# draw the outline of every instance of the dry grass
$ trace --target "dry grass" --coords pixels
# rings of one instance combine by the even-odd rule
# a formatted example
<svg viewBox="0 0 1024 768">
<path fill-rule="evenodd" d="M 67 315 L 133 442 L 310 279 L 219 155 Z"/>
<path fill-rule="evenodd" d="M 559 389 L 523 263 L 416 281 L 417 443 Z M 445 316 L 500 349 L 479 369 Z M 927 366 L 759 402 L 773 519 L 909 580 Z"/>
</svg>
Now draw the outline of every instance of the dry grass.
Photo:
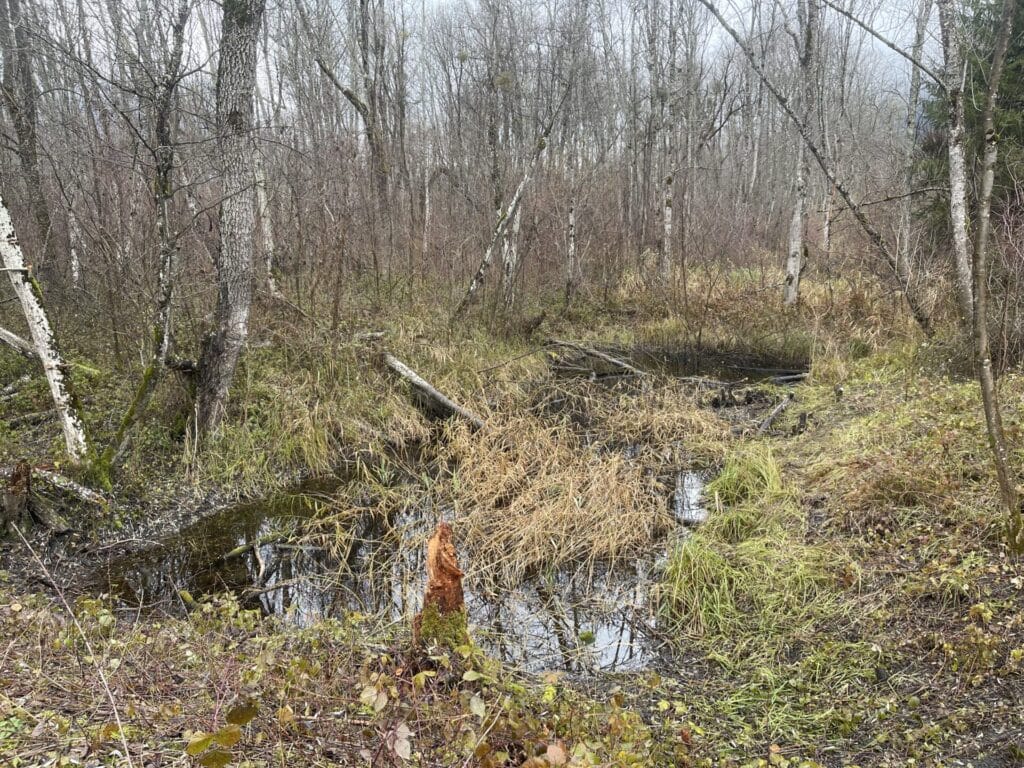
<svg viewBox="0 0 1024 768">
<path fill-rule="evenodd" d="M 455 506 L 455 526 L 475 569 L 474 575 L 487 585 L 511 587 L 530 575 L 566 567 L 592 569 L 597 562 L 612 563 L 648 551 L 653 541 L 667 531 L 672 523 L 665 490 L 654 476 L 623 454 L 588 447 L 575 432 L 562 426 L 547 426 L 528 416 L 510 416 L 500 420 L 492 418 L 488 429 L 474 435 L 463 429 L 454 430 L 446 455 L 459 466 L 450 487 Z"/>
</svg>

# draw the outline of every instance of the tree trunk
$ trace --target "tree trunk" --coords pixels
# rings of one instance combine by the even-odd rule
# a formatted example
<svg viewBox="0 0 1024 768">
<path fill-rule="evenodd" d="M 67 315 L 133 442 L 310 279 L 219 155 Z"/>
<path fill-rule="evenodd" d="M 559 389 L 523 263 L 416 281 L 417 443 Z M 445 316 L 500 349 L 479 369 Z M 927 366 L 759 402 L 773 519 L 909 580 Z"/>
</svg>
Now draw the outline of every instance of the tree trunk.
<svg viewBox="0 0 1024 768">
<path fill-rule="evenodd" d="M 784 305 L 789 306 L 795 305 L 799 299 L 799 286 L 803 263 L 803 255 L 805 239 L 807 186 L 807 171 L 806 152 L 804 143 L 800 140 L 796 157 L 796 197 L 789 230 L 789 242 L 786 265 L 786 275 L 784 285 Z"/>
<path fill-rule="evenodd" d="M 511 311 L 515 303 L 515 281 L 519 258 L 519 239 L 522 211 L 521 204 L 516 210 L 513 216 L 511 227 L 506 233 L 503 245 L 503 279 L 502 284 L 503 292 L 503 304 L 506 312 Z"/>
<path fill-rule="evenodd" d="M 39 285 L 30 275 L 6 205 L 0 197 L 0 260 L 8 274 L 25 316 L 36 352 L 43 366 L 57 413 L 61 421 L 67 453 L 73 462 L 82 462 L 87 458 L 88 448 L 84 428 L 78 414 L 71 388 L 69 371 L 60 355 L 55 338 L 43 306 Z"/>
<path fill-rule="evenodd" d="M 216 108 L 219 148 L 222 162 L 223 198 L 220 207 L 220 246 L 217 261 L 219 291 L 215 315 L 216 328 L 205 343 L 201 363 L 195 427 L 200 434 L 208 434 L 222 419 L 239 357 L 247 338 L 253 279 L 254 181 L 252 132 L 258 33 L 266 0 L 231 0 L 223 5 L 223 22 L 217 78 Z"/>
<path fill-rule="evenodd" d="M 970 327 L 973 315 L 972 274 L 967 216 L 966 144 L 963 82 L 965 77 L 963 55 L 953 0 L 937 0 L 945 65 L 943 77 L 948 109 L 948 149 L 950 192 L 950 209 L 953 238 L 958 306 L 964 327 Z"/>
<path fill-rule="evenodd" d="M 834 168 L 815 142 L 806 124 L 790 105 L 788 99 L 769 76 L 745 40 L 725 18 L 711 0 L 697 0 L 709 10 L 722 27 L 737 44 L 753 70 L 774 98 L 783 114 L 796 126 L 801 138 L 820 168 L 827 181 L 842 199 L 873 246 L 877 249 L 893 272 L 904 295 L 914 318 L 926 335 L 931 336 L 933 331 L 928 313 L 910 282 L 906 269 L 897 259 L 878 230 L 867 217 L 862 207 L 838 178 Z"/>
<path fill-rule="evenodd" d="M 973 257 L 973 330 L 976 364 L 982 396 L 989 441 L 1007 519 L 1008 543 L 1015 552 L 1024 552 L 1024 524 L 1009 460 L 989 346 L 987 323 L 987 251 L 991 227 L 991 203 L 998 139 L 995 124 L 995 115 L 999 86 L 1004 66 L 1013 21 L 1015 1 L 1004 0 L 998 34 L 989 79 L 989 87 L 983 120 L 985 146 L 982 164 L 982 173 L 977 212 L 977 223 Z M 950 172 L 952 186 L 954 172 L 951 165 Z"/>
<path fill-rule="evenodd" d="M 19 0 L 0 0 L 0 44 L 3 50 L 3 81 L 1 91 L 13 125 L 17 142 L 17 152 L 36 229 L 43 262 L 56 262 L 56 256 L 49 209 L 44 193 L 39 165 L 37 130 L 37 98 L 32 66 L 32 48 Z"/>
<path fill-rule="evenodd" d="M 662 247 L 661 247 L 659 271 L 661 280 L 667 284 L 671 276 L 671 272 L 674 259 L 673 246 L 673 173 L 671 169 L 665 175 L 662 182 L 663 186 L 662 202 L 663 218 Z"/>
<path fill-rule="evenodd" d="M 497 244 L 503 239 L 508 228 L 510 219 L 516 217 L 523 195 L 538 161 L 546 146 L 550 124 L 536 144 L 535 151 L 511 200 L 504 210 L 499 211 L 491 240 L 480 264 L 470 283 L 465 295 L 453 314 L 452 321 L 461 318 L 475 300 L 477 292 L 481 286 L 493 260 Z"/>
<path fill-rule="evenodd" d="M 796 197 L 790 228 L 783 301 L 786 306 L 795 305 L 799 300 L 799 283 L 804 266 L 803 259 L 806 247 L 806 216 L 809 182 L 809 167 L 805 143 L 800 140 L 796 157 L 795 176 Z M 801 19 L 802 48 L 799 52 L 802 93 L 801 103 L 803 124 L 813 140 L 814 134 L 812 118 L 815 112 L 816 90 L 816 55 L 819 17 L 820 11 L 817 0 L 801 0 L 798 11 Z"/>
<path fill-rule="evenodd" d="M 577 197 L 574 189 L 569 201 L 568 218 L 566 274 L 565 295 L 565 303 L 567 307 L 571 305 L 575 293 L 579 286 L 581 271 L 577 248 L 576 214 L 577 202 Z"/>
<path fill-rule="evenodd" d="M 912 251 L 910 244 L 912 233 L 912 199 L 913 181 L 916 168 L 917 125 L 921 88 L 921 72 L 918 66 L 912 66 L 905 133 L 906 149 L 904 160 L 903 197 L 900 203 L 899 231 L 896 258 L 911 275 L 910 259 Z M 922 53 L 933 0 L 922 0 L 916 21 L 915 36 L 911 54 L 913 59 L 919 61 Z"/>
<path fill-rule="evenodd" d="M 261 245 L 266 274 L 267 290 L 274 299 L 283 300 L 284 296 L 277 282 L 275 262 L 276 258 L 276 244 L 273 225 L 272 215 L 268 201 L 266 176 L 262 154 L 257 147 L 254 151 L 255 192 L 261 238 Z"/>
</svg>

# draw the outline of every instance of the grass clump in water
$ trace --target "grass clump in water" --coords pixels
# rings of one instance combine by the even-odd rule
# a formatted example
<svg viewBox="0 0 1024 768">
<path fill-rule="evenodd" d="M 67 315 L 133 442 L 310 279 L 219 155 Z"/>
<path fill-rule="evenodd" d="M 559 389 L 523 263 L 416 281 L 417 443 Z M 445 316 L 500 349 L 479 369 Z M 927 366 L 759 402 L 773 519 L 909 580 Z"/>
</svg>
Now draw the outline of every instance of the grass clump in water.
<svg viewBox="0 0 1024 768">
<path fill-rule="evenodd" d="M 721 471 L 715 479 L 707 485 L 706 491 L 709 497 L 714 498 L 721 504 L 729 506 L 750 502 L 767 502 L 782 493 L 782 482 L 780 469 L 770 448 L 763 445 L 752 445 L 735 452 L 727 458 Z"/>
<path fill-rule="evenodd" d="M 610 564 L 645 551 L 672 525 L 663 490 L 639 463 L 632 462 L 621 453 L 592 449 L 567 425 L 547 425 L 529 416 L 491 416 L 487 429 L 474 434 L 461 427 L 454 430 L 445 457 L 457 468 L 450 481 L 450 492 L 456 508 L 455 522 L 477 576 L 507 589 L 529 575 L 566 568 L 592 569 L 598 563 Z"/>
</svg>

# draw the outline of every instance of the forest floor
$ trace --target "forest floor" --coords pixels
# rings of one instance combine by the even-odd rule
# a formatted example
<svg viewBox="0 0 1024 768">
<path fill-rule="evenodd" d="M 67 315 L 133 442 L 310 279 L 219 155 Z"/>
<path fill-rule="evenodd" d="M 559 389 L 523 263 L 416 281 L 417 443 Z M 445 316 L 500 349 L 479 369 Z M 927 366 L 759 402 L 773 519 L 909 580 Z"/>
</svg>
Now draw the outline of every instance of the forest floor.
<svg viewBox="0 0 1024 768">
<path fill-rule="evenodd" d="M 76 530 L 55 543 L 51 531 L 0 549 L 0 752 L 3 766 L 112 765 L 157 766 L 512 765 L 705 766 L 1024 766 L 1024 562 L 1007 554 L 976 384 L 951 369 L 952 347 L 882 327 L 886 308 L 866 303 L 824 309 L 824 293 L 811 290 L 800 320 L 752 316 L 753 288 L 683 316 L 620 299 L 616 307 L 547 319 L 535 338 L 478 328 L 453 336 L 427 312 L 391 318 L 365 313 L 344 328 L 306 332 L 274 326 L 249 349 L 225 429 L 198 461 L 181 442 L 187 386 L 168 380 L 104 509 L 70 505 L 45 488 L 37 501 L 59 509 Z M 495 590 L 559 568 L 611 568 L 662 553 L 650 595 L 664 653 L 640 670 L 525 672 L 469 644 L 427 658 L 409 651 L 409 623 L 353 611 L 298 626 L 285 615 L 264 617 L 237 594 L 182 596 L 182 611 L 131 609 L 111 596 L 73 589 L 76 553 L 128 547 L 227 499 L 259 496 L 306 476 L 337 475 L 343 465 L 361 468 L 310 535 L 342 546 L 352 522 L 353 486 L 372 511 L 418 508 L 425 497 L 448 511 L 468 577 Z M 555 377 L 539 338 L 564 338 L 671 359 L 701 343 L 744 359 L 809 360 L 810 377 L 792 386 L 751 383 L 734 408 L 717 388 L 701 388 L 674 364 L 640 382 Z M 426 421 L 357 333 L 386 330 L 388 349 L 486 420 L 481 432 Z M 89 426 L 100 439 L 113 430 L 131 390 L 84 353 L 75 368 Z M 671 537 L 665 479 L 684 465 L 710 471 L 708 521 L 685 536 Z M 56 453 L 57 426 L 44 420 L 0 431 L 3 464 L 24 456 L 39 465 Z M 1024 376 L 1011 371 L 1001 381 L 1014 464 L 1024 461 Z M 33 379 L 0 405 L 7 421 L 46 410 L 43 386 Z M 403 485 L 383 481 L 398 470 L 387 458 L 411 451 L 434 470 Z M 794 403 L 762 434 L 756 433 L 767 411 L 792 393 Z M 4 383 L 29 372 L 4 358 Z"/>
</svg>

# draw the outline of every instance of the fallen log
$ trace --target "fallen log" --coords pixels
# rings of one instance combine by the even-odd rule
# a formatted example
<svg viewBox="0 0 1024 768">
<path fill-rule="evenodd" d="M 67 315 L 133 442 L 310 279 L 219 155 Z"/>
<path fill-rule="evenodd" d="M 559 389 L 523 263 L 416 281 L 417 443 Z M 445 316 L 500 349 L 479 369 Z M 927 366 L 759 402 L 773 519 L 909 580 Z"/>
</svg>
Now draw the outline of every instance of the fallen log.
<svg viewBox="0 0 1024 768">
<path fill-rule="evenodd" d="M 421 397 L 428 401 L 433 411 L 445 418 L 456 416 L 466 421 L 475 429 L 482 429 L 485 425 L 483 419 L 454 401 L 441 392 L 406 365 L 388 352 L 382 351 L 382 359 L 384 363 L 390 370 L 409 383 L 415 392 Z"/>
<path fill-rule="evenodd" d="M 258 539 L 238 546 L 225 553 L 218 558 L 218 562 L 225 562 L 232 559 L 246 554 L 251 550 L 257 550 L 261 547 L 270 544 L 277 544 L 285 538 L 284 535 L 279 533 L 266 536 Z"/>
<path fill-rule="evenodd" d="M 794 393 L 788 393 L 786 398 L 775 407 L 772 411 L 762 422 L 755 435 L 760 436 L 764 435 L 774 422 L 789 406 L 795 399 Z"/>
<path fill-rule="evenodd" d="M 11 417 L 6 420 L 8 426 L 12 428 L 14 427 L 39 424 L 58 416 L 56 409 L 52 409 Z"/>
<path fill-rule="evenodd" d="M 30 343 L 17 335 L 1 327 L 0 328 L 0 341 L 16 351 L 25 358 L 32 361 L 38 361 L 38 356 L 34 346 Z"/>
<path fill-rule="evenodd" d="M 553 346 L 562 347 L 574 350 L 586 356 L 592 357 L 601 360 L 618 369 L 635 376 L 644 376 L 648 373 L 620 359 L 593 348 L 582 345 L 577 343 L 559 339 L 550 339 L 545 346 Z"/>
<path fill-rule="evenodd" d="M 33 469 L 33 475 L 38 478 L 61 490 L 69 493 L 84 501 L 102 506 L 108 505 L 108 499 L 103 495 L 60 474 L 47 470 Z"/>
<path fill-rule="evenodd" d="M 4 387 L 0 392 L 0 402 L 14 397 L 17 393 L 19 388 L 23 385 L 31 381 L 31 377 L 29 374 L 25 374 Z"/>
<path fill-rule="evenodd" d="M 809 372 L 803 372 L 784 375 L 775 376 L 771 379 L 771 383 L 780 385 L 798 383 L 806 380 L 809 376 Z"/>
</svg>

